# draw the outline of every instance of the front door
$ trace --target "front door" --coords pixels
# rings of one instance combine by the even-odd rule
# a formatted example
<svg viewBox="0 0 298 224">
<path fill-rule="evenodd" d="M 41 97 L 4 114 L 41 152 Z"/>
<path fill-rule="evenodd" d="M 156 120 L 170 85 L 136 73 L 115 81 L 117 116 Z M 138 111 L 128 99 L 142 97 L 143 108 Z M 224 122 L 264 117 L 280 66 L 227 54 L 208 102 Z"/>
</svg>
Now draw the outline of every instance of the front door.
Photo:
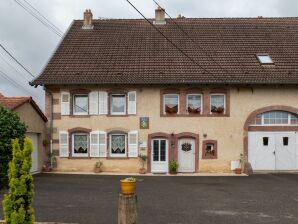
<svg viewBox="0 0 298 224">
<path fill-rule="evenodd" d="M 276 145 L 275 149 L 276 157 L 276 170 L 294 170 L 296 167 L 296 148 L 295 150 L 296 138 L 295 133 L 279 133 L 275 135 L 276 139 Z"/>
<path fill-rule="evenodd" d="M 178 162 L 179 166 L 178 168 L 178 172 L 195 172 L 195 140 L 190 138 L 183 138 L 178 141 Z"/>
<path fill-rule="evenodd" d="M 165 139 L 154 139 L 153 141 L 152 139 L 151 154 L 151 172 L 154 173 L 167 173 L 168 171 L 168 141 Z"/>
</svg>

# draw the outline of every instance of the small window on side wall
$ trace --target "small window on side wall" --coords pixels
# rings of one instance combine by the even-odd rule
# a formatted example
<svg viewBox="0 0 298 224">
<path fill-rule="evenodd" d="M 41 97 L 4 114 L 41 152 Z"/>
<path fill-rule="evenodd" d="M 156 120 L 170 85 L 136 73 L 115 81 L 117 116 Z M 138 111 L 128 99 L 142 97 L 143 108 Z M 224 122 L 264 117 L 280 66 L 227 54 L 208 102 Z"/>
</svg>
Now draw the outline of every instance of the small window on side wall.
<svg viewBox="0 0 298 224">
<path fill-rule="evenodd" d="M 202 98 L 200 94 L 191 94 L 187 95 L 187 112 L 190 114 L 200 114 L 202 110 Z"/>
<path fill-rule="evenodd" d="M 213 140 L 205 140 L 207 141 L 203 141 L 203 146 L 202 159 L 217 159 L 217 141 Z"/>
<path fill-rule="evenodd" d="M 212 114 L 224 114 L 225 112 L 225 94 L 212 94 L 210 97 L 210 108 L 211 106 L 210 110 Z"/>
<path fill-rule="evenodd" d="M 179 112 L 179 94 L 165 94 L 164 97 L 164 113 L 167 114 L 178 114 Z"/>
</svg>

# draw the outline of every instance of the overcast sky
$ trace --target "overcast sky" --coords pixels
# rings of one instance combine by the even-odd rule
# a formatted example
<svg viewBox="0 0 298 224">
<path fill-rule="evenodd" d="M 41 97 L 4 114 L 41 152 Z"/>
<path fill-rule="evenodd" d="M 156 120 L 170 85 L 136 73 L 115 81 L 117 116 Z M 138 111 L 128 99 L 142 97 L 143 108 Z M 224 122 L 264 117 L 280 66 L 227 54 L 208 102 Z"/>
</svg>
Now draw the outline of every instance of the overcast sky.
<svg viewBox="0 0 298 224">
<path fill-rule="evenodd" d="M 13 0 L 0 0 L 0 43 L 5 47 L 36 76 L 40 74 L 61 39 L 29 14 Z M 172 17 L 176 17 L 179 13 L 187 17 L 255 17 L 259 16 L 270 17 L 298 17 L 298 0 L 157 0 L 166 10 Z M 21 2 L 27 1 L 40 11 L 43 15 L 64 32 L 65 32 L 73 19 L 82 19 L 84 9 L 89 8 L 92 10 L 94 18 L 104 17 L 109 18 L 141 18 L 125 0 L 17 0 Z M 0 71 L 6 74 L 18 84 L 13 84 L 5 79 L 0 72 L 0 91 L 6 95 L 10 96 L 25 95 L 32 95 L 43 110 L 44 94 L 42 88 L 35 88 L 28 85 L 28 81 L 32 78 L 10 59 L 4 51 L 0 48 Z M 131 0 L 134 5 L 148 17 L 153 17 L 156 6 L 152 0 Z"/>
</svg>

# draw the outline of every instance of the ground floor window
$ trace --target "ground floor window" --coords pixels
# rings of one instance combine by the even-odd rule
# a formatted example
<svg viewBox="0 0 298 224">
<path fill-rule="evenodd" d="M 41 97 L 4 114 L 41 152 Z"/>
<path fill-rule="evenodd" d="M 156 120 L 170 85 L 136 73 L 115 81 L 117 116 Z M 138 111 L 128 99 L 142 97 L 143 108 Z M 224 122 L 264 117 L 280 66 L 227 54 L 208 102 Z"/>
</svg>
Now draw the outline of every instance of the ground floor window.
<svg viewBox="0 0 298 224">
<path fill-rule="evenodd" d="M 126 155 L 126 135 L 124 134 L 110 134 L 110 156 L 115 157 L 125 157 Z"/>
<path fill-rule="evenodd" d="M 73 135 L 73 152 L 72 152 L 74 157 L 78 156 L 81 157 L 81 156 L 86 157 L 88 156 L 88 144 L 89 146 L 88 139 L 88 134 L 84 133 L 76 133 L 74 134 Z"/>
</svg>

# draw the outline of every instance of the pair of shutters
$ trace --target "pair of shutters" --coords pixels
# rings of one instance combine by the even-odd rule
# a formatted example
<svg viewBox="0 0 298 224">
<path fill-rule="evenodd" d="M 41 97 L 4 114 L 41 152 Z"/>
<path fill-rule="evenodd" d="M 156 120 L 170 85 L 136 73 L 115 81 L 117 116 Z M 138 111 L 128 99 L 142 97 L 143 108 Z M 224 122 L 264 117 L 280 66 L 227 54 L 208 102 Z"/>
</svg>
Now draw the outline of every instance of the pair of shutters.
<svg viewBox="0 0 298 224">
<path fill-rule="evenodd" d="M 103 131 L 94 131 L 90 133 L 90 147 L 89 145 L 90 153 L 90 157 L 107 157 L 107 133 Z M 128 133 L 128 157 L 137 157 L 138 155 L 138 132 L 136 131 L 132 131 Z M 59 140 L 60 146 L 60 157 L 68 157 L 69 155 L 69 136 L 68 132 L 62 131 L 60 131 L 60 136 Z"/>
<path fill-rule="evenodd" d="M 108 93 L 103 91 L 94 91 L 89 93 L 89 114 L 92 115 L 103 115 L 108 114 Z M 70 113 L 70 93 L 68 92 L 61 92 L 61 115 L 69 115 Z M 128 114 L 136 114 L 136 91 L 130 91 L 132 92 L 128 92 L 128 111 L 127 109 Z"/>
</svg>

